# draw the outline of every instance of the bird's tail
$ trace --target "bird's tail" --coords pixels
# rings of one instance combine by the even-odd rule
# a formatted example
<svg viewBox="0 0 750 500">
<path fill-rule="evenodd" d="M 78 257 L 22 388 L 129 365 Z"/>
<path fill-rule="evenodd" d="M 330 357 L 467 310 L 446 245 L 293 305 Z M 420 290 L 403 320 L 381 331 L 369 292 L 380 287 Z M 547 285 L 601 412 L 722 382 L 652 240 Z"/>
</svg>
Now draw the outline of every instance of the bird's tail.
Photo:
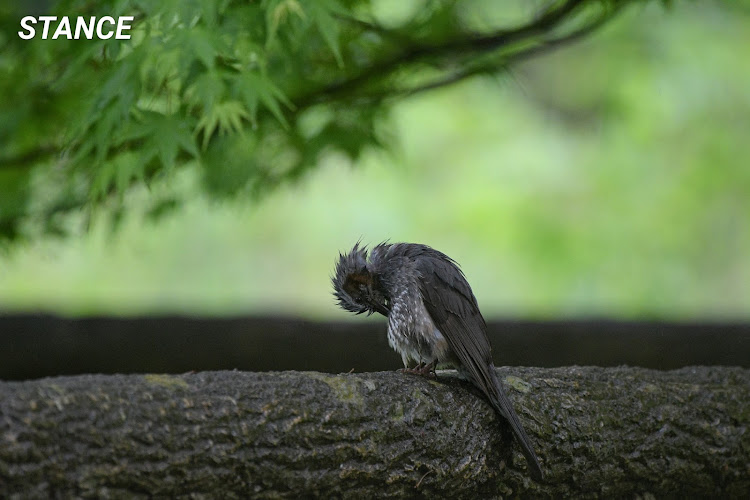
<svg viewBox="0 0 750 500">
<path fill-rule="evenodd" d="M 529 437 L 525 431 L 510 401 L 505 394 L 493 367 L 490 371 L 492 381 L 493 391 L 488 395 L 491 403 L 498 413 L 500 413 L 509 423 L 521 447 L 521 450 L 527 461 L 532 478 L 538 481 L 542 481 L 544 476 L 539 461 L 533 448 Z"/>
</svg>

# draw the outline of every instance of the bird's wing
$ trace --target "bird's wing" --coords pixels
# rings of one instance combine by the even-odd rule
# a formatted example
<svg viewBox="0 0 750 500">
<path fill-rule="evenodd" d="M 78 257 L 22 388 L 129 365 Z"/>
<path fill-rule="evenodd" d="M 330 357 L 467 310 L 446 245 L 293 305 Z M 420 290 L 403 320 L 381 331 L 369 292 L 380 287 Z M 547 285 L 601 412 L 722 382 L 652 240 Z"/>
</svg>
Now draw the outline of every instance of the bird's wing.
<svg viewBox="0 0 750 500">
<path fill-rule="evenodd" d="M 446 339 L 450 347 L 460 364 L 460 368 L 488 398 L 497 411 L 508 420 L 521 445 L 523 453 L 529 463 L 530 471 L 537 480 L 542 478 L 541 468 L 528 436 L 518 418 L 510 401 L 505 394 L 495 373 L 491 355 L 491 348 L 486 333 L 486 324 L 479 310 L 477 302 L 470 287 L 463 274 L 454 262 L 442 253 L 432 250 L 416 260 L 417 268 L 421 275 L 420 290 L 424 304 L 436 327 Z"/>
<path fill-rule="evenodd" d="M 445 255 L 434 250 L 416 259 L 417 270 L 420 274 L 420 290 L 424 304 L 436 327 L 443 335 L 462 366 L 488 396 L 492 394 L 492 380 L 489 374 L 489 367 L 492 363 L 490 346 L 486 333 L 486 325 L 470 287 L 462 273 L 455 263 Z"/>
</svg>

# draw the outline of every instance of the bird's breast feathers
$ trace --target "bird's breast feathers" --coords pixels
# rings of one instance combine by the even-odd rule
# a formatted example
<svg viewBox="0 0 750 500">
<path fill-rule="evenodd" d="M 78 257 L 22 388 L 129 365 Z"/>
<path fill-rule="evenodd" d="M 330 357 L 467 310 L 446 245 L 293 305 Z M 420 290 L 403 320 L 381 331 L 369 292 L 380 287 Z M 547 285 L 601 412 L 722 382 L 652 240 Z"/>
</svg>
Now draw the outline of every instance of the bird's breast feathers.
<svg viewBox="0 0 750 500">
<path fill-rule="evenodd" d="M 408 365 L 409 360 L 428 363 L 434 360 L 441 362 L 447 360 L 449 356 L 449 346 L 447 341 L 437 328 L 421 301 L 410 304 L 406 301 L 396 299 L 393 303 L 388 320 L 388 340 L 391 347 L 401 354 L 404 366 Z"/>
</svg>

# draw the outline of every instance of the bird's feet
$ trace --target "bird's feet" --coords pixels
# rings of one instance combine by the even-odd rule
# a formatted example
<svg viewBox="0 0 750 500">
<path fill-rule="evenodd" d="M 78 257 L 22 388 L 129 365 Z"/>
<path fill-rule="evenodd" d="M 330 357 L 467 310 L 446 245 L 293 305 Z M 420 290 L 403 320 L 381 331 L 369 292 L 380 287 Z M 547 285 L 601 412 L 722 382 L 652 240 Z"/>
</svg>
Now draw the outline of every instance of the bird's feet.
<svg viewBox="0 0 750 500">
<path fill-rule="evenodd" d="M 437 361 L 435 360 L 428 364 L 420 361 L 415 367 L 411 368 L 406 367 L 399 370 L 403 373 L 414 374 L 431 378 L 436 378 L 435 367 L 436 369 Z"/>
</svg>

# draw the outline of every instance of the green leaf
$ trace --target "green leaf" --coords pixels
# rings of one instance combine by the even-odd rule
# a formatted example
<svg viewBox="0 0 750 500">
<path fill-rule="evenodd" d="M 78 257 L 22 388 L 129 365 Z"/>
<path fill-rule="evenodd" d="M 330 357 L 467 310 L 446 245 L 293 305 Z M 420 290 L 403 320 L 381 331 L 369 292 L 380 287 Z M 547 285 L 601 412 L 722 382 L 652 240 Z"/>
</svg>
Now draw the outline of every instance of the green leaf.
<svg viewBox="0 0 750 500">
<path fill-rule="evenodd" d="M 198 61 L 205 69 L 210 70 L 214 68 L 219 45 L 221 45 L 220 39 L 216 31 L 212 32 L 207 31 L 203 26 L 199 25 L 188 28 L 184 26 L 175 27 L 173 36 L 166 42 L 168 50 L 175 50 L 179 55 L 181 71 L 186 71 L 194 62 Z"/>
<path fill-rule="evenodd" d="M 189 86 L 186 92 L 186 99 L 193 107 L 200 106 L 205 110 L 212 108 L 223 96 L 225 91 L 225 87 L 221 77 L 217 71 L 209 71 L 203 73 L 196 77 L 195 81 Z"/>
<path fill-rule="evenodd" d="M 192 132 L 194 120 L 175 114 L 167 115 L 151 111 L 140 111 L 137 123 L 133 123 L 122 136 L 121 142 L 137 139 L 144 139 L 144 144 L 142 148 L 141 163 L 145 164 L 153 158 L 158 156 L 163 167 L 170 169 L 174 166 L 179 151 L 183 150 L 195 157 L 200 156 Z"/>
<path fill-rule="evenodd" d="M 290 16 L 294 15 L 302 19 L 306 17 L 303 9 L 297 0 L 272 0 L 270 1 L 265 1 L 262 5 L 266 13 L 266 27 L 267 31 L 266 44 L 268 48 L 273 42 L 276 36 L 277 31 L 280 25 L 287 21 Z"/>
<path fill-rule="evenodd" d="M 257 116 L 259 103 L 263 104 L 287 130 L 289 125 L 279 104 L 280 102 L 290 108 L 294 106 L 277 86 L 276 87 L 270 79 L 256 72 L 246 72 L 235 77 L 235 91 L 243 100 L 250 113 L 250 119 L 254 127 L 257 126 Z"/>
<path fill-rule="evenodd" d="M 196 134 L 203 133 L 203 141 L 202 146 L 204 150 L 207 147 L 211 137 L 215 131 L 227 134 L 231 132 L 240 132 L 242 129 L 242 120 L 248 118 L 248 112 L 240 101 L 229 100 L 215 105 L 203 114 L 196 127 Z"/>
<path fill-rule="evenodd" d="M 189 31 L 190 48 L 201 62 L 209 69 L 213 68 L 216 54 L 216 51 L 213 45 L 211 35 L 201 27 L 195 27 Z"/>
<path fill-rule="evenodd" d="M 340 14 L 346 11 L 334 0 L 319 0 L 307 4 L 311 19 L 318 29 L 334 56 L 339 67 L 343 67 L 344 65 L 340 47 L 340 30 L 339 23 L 333 16 L 333 14 Z"/>
<path fill-rule="evenodd" d="M 111 162 L 113 166 L 115 174 L 115 184 L 116 190 L 121 199 L 133 179 L 143 180 L 144 176 L 145 164 L 141 161 L 141 157 L 137 152 L 129 151 L 117 155 Z"/>
<path fill-rule="evenodd" d="M 75 121 L 70 142 L 73 146 L 76 163 L 86 160 L 86 156 L 78 152 L 95 150 L 95 162 L 101 162 L 106 158 L 112 145 L 112 137 L 116 136 L 116 132 L 126 125 L 132 109 L 142 89 L 140 84 L 139 71 L 139 66 L 143 59 L 142 51 L 133 51 L 116 65 L 93 100 L 92 104 L 87 109 L 87 113 L 83 119 Z"/>
<path fill-rule="evenodd" d="M 100 163 L 94 174 L 89 191 L 89 195 L 92 200 L 101 200 L 106 195 L 110 188 L 114 184 L 117 173 L 117 168 L 114 162 L 106 161 Z"/>
</svg>

